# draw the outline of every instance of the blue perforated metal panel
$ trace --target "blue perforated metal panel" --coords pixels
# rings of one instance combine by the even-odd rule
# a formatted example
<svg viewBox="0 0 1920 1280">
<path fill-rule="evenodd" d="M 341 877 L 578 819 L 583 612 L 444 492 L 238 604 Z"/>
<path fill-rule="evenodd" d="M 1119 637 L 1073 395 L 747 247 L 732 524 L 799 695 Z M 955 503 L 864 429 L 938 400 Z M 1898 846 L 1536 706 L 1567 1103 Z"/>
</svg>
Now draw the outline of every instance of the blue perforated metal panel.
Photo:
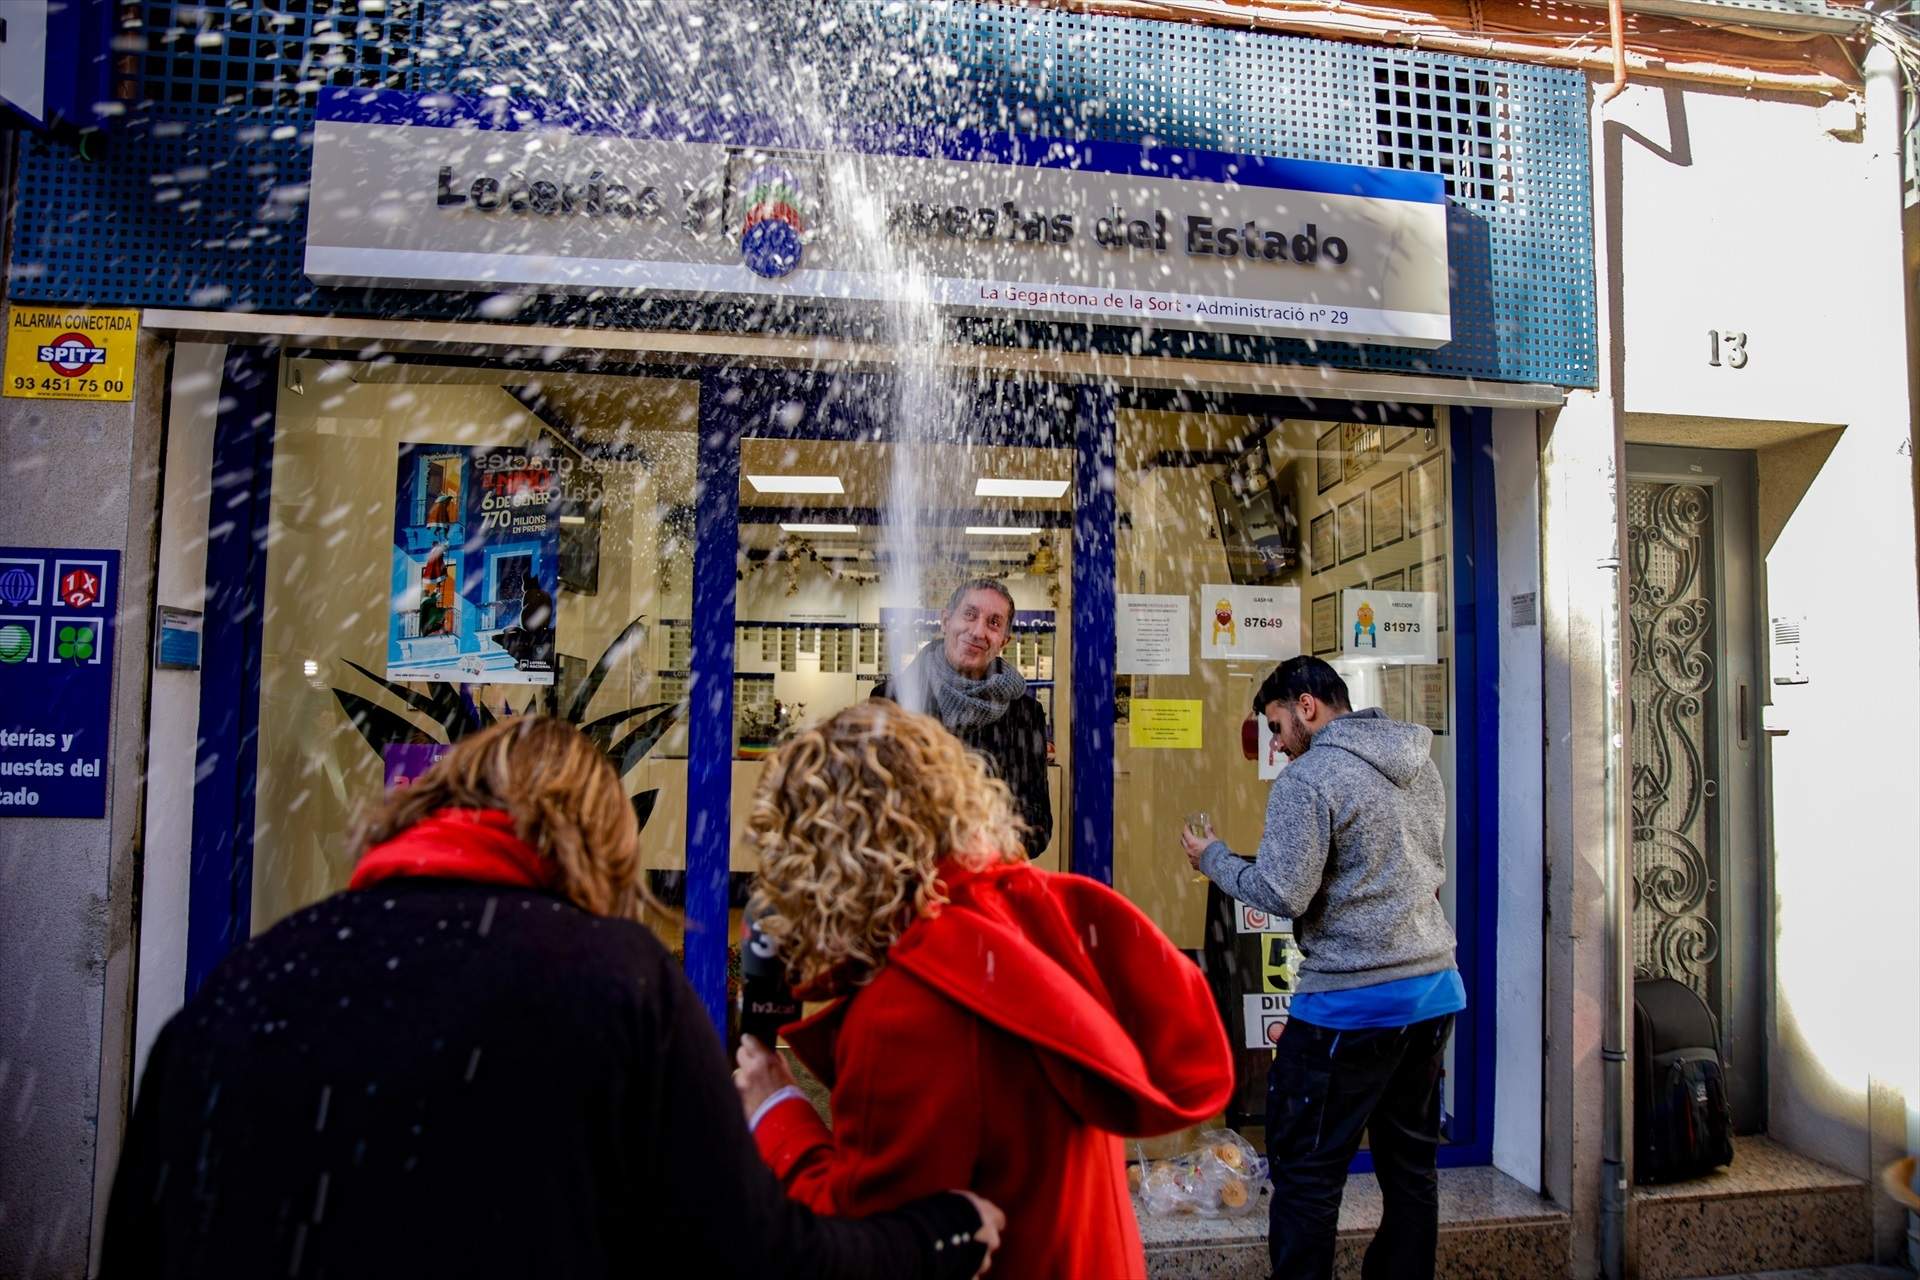
<svg viewBox="0 0 1920 1280">
<path fill-rule="evenodd" d="M 850 6 L 823 36 L 819 5 L 753 10 L 751 39 L 694 9 L 644 9 L 602 0 L 565 6 L 496 5 L 469 0 L 257 0 L 234 11 L 170 0 L 144 0 L 140 93 L 99 162 L 36 139 L 23 146 L 12 292 L 23 299 L 445 318 L 470 314 L 472 297 L 316 288 L 301 274 L 312 89 L 324 83 L 470 91 L 496 84 L 514 93 L 630 101 L 654 97 L 737 112 L 780 112 L 794 90 L 768 55 L 802 42 L 838 117 L 939 118 L 1024 133 L 1163 143 L 1439 172 L 1449 184 L 1455 341 L 1435 351 L 1115 329 L 1029 328 L 970 322 L 962 328 L 979 342 L 1040 342 L 1592 386 L 1596 359 L 1585 79 L 1576 72 L 1187 25 L 987 4 Z M 541 299 L 520 314 L 528 320 L 640 327 L 769 323 L 757 312 L 640 300 Z M 827 329 L 845 321 L 816 314 L 781 323 Z"/>
</svg>

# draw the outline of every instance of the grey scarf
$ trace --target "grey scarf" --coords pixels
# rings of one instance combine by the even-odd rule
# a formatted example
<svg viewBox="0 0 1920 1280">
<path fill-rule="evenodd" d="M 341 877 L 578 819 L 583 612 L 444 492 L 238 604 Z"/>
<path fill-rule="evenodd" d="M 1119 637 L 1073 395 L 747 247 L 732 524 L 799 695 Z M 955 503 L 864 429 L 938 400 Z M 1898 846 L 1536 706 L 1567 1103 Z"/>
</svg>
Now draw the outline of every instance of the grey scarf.
<svg viewBox="0 0 1920 1280">
<path fill-rule="evenodd" d="M 899 675 L 903 704 L 911 709 L 925 708 L 951 731 L 975 729 L 999 720 L 1013 703 L 1025 695 L 1028 687 L 1020 673 L 1003 659 L 995 657 L 985 676 L 975 680 L 956 671 L 945 658 L 943 642 L 936 640 L 927 644 Z"/>
</svg>

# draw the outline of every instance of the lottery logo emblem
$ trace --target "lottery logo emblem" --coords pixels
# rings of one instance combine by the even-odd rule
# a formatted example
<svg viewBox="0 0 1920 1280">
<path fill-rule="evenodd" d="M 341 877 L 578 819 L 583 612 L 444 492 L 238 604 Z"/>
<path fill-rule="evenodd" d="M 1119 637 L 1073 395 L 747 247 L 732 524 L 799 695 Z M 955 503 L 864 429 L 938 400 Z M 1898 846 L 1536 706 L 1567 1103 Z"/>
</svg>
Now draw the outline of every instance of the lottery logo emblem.
<svg viewBox="0 0 1920 1280">
<path fill-rule="evenodd" d="M 1237 626 L 1231 604 L 1227 599 L 1223 598 L 1217 601 L 1214 611 L 1211 634 L 1213 644 L 1218 645 L 1222 643 L 1221 637 L 1225 635 L 1225 645 L 1237 645 Z"/>
<path fill-rule="evenodd" d="M 1353 634 L 1354 647 L 1378 647 L 1378 639 L 1374 612 L 1369 602 L 1363 602 L 1356 613 Z"/>
<path fill-rule="evenodd" d="M 0 624 L 0 664 L 12 665 L 26 662 L 32 657 L 34 645 L 34 635 L 27 625 L 15 622 Z"/>
<path fill-rule="evenodd" d="M 56 373 L 69 378 L 77 377 L 106 361 L 107 353 L 105 349 L 96 345 L 84 335 L 76 332 L 68 332 L 60 336 L 51 344 L 41 346 L 38 350 L 38 359 Z"/>
<path fill-rule="evenodd" d="M 58 627 L 56 653 L 60 659 L 76 662 L 88 662 L 94 657 L 96 638 L 94 627 L 83 624 L 69 624 Z"/>
<path fill-rule="evenodd" d="M 799 182 L 790 171 L 774 163 L 759 166 L 749 174 L 745 186 L 747 212 L 742 225 L 741 250 L 746 266 L 759 276 L 769 279 L 784 277 L 797 268 L 803 255 L 805 227 L 801 212 L 802 198 Z"/>
<path fill-rule="evenodd" d="M 100 596 L 101 584 L 99 575 L 87 569 L 75 569 L 62 576 L 60 584 L 60 598 L 71 608 L 82 608 L 92 605 Z"/>
<path fill-rule="evenodd" d="M 25 567 L 14 565 L 0 571 L 0 601 L 11 607 L 18 607 L 34 599 L 37 593 L 38 582 L 34 573 Z"/>
</svg>

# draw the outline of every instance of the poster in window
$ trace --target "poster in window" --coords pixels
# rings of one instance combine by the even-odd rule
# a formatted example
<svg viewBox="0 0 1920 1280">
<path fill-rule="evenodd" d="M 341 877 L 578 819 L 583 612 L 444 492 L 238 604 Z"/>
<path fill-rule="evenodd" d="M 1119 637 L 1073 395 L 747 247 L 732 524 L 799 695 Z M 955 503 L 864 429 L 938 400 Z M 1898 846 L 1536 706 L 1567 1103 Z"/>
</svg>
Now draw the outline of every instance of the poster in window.
<svg viewBox="0 0 1920 1280">
<path fill-rule="evenodd" d="M 1331 510 L 1313 518 L 1310 524 L 1310 571 L 1315 574 L 1324 574 L 1337 565 L 1335 538 L 1335 514 Z"/>
<path fill-rule="evenodd" d="M 1341 447 L 1340 427 L 1334 426 L 1318 436 L 1315 448 L 1316 478 L 1316 494 L 1323 494 L 1341 483 L 1343 454 Z"/>
<path fill-rule="evenodd" d="M 1445 454 L 1435 453 L 1415 464 L 1407 474 L 1408 533 L 1417 534 L 1439 527 L 1444 519 L 1446 497 L 1445 492 Z"/>
<path fill-rule="evenodd" d="M 1362 557 L 1366 552 L 1366 505 L 1364 496 L 1357 496 L 1337 507 L 1336 536 L 1340 563 L 1345 564 Z"/>
<path fill-rule="evenodd" d="M 392 680 L 457 683 L 552 684 L 555 678 L 556 596 L 559 589 L 559 474 L 549 457 L 531 448 L 404 443 L 399 446 L 390 588 L 387 676 Z"/>
<path fill-rule="evenodd" d="M 1446 562 L 1444 556 L 1412 564 L 1406 571 L 1406 589 L 1410 591 L 1429 592 L 1436 594 L 1436 630 L 1442 632 L 1447 631 L 1448 605 L 1448 595 Z"/>
<path fill-rule="evenodd" d="M 1403 447 L 1412 442 L 1424 429 L 1419 427 L 1388 426 L 1384 428 L 1385 450 L 1390 452 Z"/>
<path fill-rule="evenodd" d="M 1406 533 L 1406 519 L 1403 476 L 1397 474 L 1371 487 L 1368 492 L 1368 521 L 1371 532 L 1371 549 L 1377 551 L 1395 545 L 1404 540 Z"/>
<path fill-rule="evenodd" d="M 1423 725 L 1437 735 L 1445 735 L 1448 731 L 1449 706 L 1447 665 L 1444 659 L 1436 663 L 1405 667 L 1408 674 L 1408 720 Z"/>
<path fill-rule="evenodd" d="M 1310 613 L 1311 651 L 1313 655 L 1320 656 L 1337 652 L 1340 648 L 1338 593 L 1330 593 L 1313 600 Z"/>
<path fill-rule="evenodd" d="M 1377 592 L 1392 592 L 1397 593 L 1405 590 L 1405 571 L 1397 570 L 1392 573 L 1383 575 L 1374 579 L 1370 585 L 1370 590 Z"/>
</svg>

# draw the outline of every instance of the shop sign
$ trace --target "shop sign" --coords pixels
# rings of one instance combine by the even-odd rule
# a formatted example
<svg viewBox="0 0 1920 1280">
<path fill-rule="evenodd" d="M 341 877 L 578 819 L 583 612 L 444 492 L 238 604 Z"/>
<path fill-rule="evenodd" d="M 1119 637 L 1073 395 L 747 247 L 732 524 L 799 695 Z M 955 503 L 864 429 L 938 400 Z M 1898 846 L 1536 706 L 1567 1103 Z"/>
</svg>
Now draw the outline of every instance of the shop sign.
<svg viewBox="0 0 1920 1280">
<path fill-rule="evenodd" d="M 405 443 L 398 447 L 387 678 L 398 681 L 551 685 L 555 681 L 559 544 L 557 506 L 564 473 L 574 465 L 572 456 L 513 447 Z"/>
<path fill-rule="evenodd" d="M 32 305 L 17 305 L 10 308 L 7 327 L 4 393 L 9 397 L 99 401 L 126 401 L 131 400 L 139 314 L 136 310 L 64 309 Z"/>
<path fill-rule="evenodd" d="M 1437 622 L 1438 594 L 1431 592 L 1375 591 L 1365 589 L 1349 589 L 1342 592 L 1342 643 L 1345 658 L 1432 662 L 1438 659 Z"/>
<path fill-rule="evenodd" d="M 812 303 L 898 301 L 910 262 L 934 302 L 962 312 L 1338 339 L 1430 348 L 1451 340 L 1445 193 L 1438 175 L 1152 145 L 899 130 L 841 136 L 831 149 L 776 127 L 678 118 L 661 106 L 588 116 L 548 104 L 335 87 L 321 91 L 315 125 L 305 268 L 320 284 L 435 289 L 686 296 L 745 295 Z M 877 192 L 881 208 L 855 214 Z"/>
<path fill-rule="evenodd" d="M 105 816 L 119 555 L 118 551 L 0 547 L 0 817 L 97 818 Z"/>
<path fill-rule="evenodd" d="M 1204 583 L 1200 588 L 1200 650 L 1202 658 L 1220 660 L 1282 660 L 1301 653 L 1301 597 L 1298 587 L 1261 587 Z"/>
</svg>

